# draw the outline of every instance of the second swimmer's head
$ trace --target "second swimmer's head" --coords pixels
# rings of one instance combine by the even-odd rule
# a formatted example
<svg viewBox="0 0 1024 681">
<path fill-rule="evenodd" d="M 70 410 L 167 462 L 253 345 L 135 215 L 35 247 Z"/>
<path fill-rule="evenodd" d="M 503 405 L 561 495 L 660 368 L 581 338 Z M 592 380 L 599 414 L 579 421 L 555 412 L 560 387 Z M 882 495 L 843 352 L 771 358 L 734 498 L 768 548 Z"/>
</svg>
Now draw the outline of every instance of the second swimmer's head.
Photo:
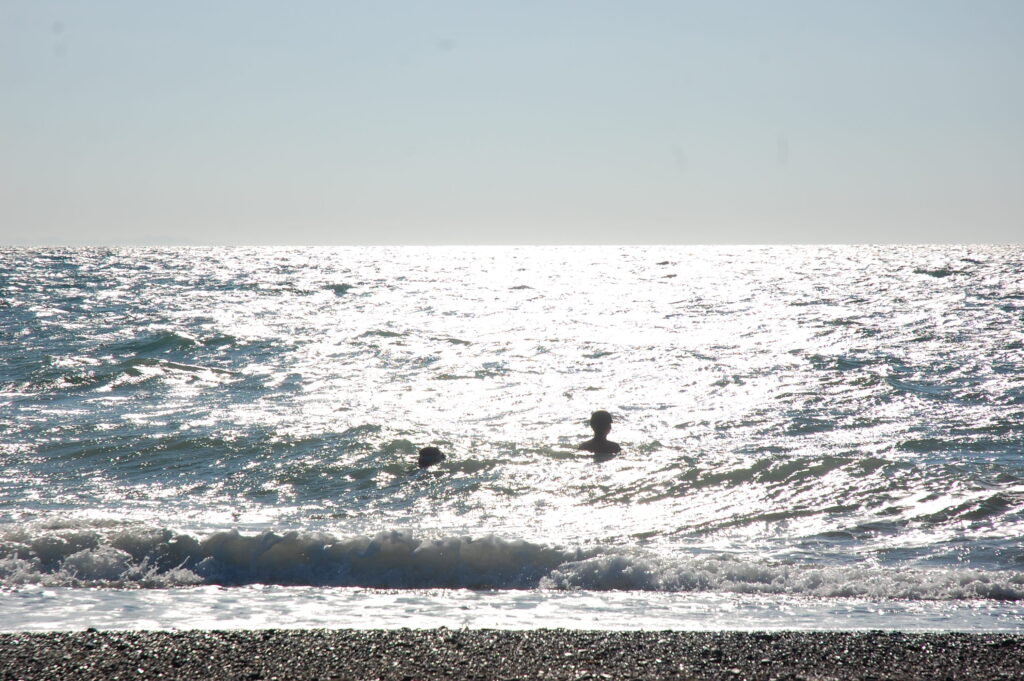
<svg viewBox="0 0 1024 681">
<path fill-rule="evenodd" d="M 447 457 L 436 447 L 430 446 L 422 448 L 419 452 L 418 462 L 419 468 L 424 468 L 442 461 Z"/>
</svg>

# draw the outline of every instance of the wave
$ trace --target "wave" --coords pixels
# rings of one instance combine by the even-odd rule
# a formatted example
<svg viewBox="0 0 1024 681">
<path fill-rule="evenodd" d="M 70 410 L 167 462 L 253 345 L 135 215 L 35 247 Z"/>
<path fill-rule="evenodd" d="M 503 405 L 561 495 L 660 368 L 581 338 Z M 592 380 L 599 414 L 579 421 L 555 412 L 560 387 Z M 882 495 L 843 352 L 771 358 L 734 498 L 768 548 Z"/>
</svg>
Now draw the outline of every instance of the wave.
<svg viewBox="0 0 1024 681">
<path fill-rule="evenodd" d="M 234 529 L 199 538 L 165 529 L 65 524 L 13 528 L 0 533 L 0 587 L 9 588 L 24 584 L 73 587 L 160 588 L 200 585 L 236 586 L 262 584 L 408 589 L 417 588 L 530 589 L 613 591 L 709 592 L 837 598 L 896 599 L 930 601 L 978 600 L 1024 601 L 1024 574 L 958 569 L 914 569 L 851 565 L 833 566 L 790 564 L 725 554 L 664 557 L 636 548 L 568 549 L 490 535 L 477 538 L 464 536 L 429 539 L 396 530 L 342 539 L 326 533 L 272 532 L 244 535 Z"/>
<path fill-rule="evenodd" d="M 108 350 L 114 354 L 120 356 L 128 355 L 143 356 L 158 354 L 165 354 L 192 348 L 200 343 L 197 339 L 186 333 L 179 333 L 169 330 L 160 330 L 155 332 L 143 334 L 138 337 L 109 346 Z"/>
<path fill-rule="evenodd" d="M 207 365 L 196 364 L 193 357 L 196 349 L 206 350 L 204 361 L 211 360 L 209 351 L 220 352 L 236 348 L 239 344 L 238 338 L 229 334 L 214 334 L 198 338 L 171 331 L 141 334 L 133 339 L 101 346 L 84 353 L 72 352 L 64 356 L 60 354 L 37 354 L 33 360 L 19 362 L 7 376 L 0 379 L 0 387 L 25 392 L 86 392 L 95 389 L 135 386 L 153 380 L 187 374 L 204 379 L 240 375 L 238 371 Z"/>
</svg>

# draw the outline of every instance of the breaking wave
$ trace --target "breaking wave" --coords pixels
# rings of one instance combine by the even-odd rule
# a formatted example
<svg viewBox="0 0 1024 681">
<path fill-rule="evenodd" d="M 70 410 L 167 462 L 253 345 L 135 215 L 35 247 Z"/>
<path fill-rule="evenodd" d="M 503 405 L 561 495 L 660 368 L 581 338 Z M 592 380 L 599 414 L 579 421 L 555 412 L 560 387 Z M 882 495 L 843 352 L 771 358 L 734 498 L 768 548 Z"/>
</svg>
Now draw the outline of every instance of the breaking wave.
<svg viewBox="0 0 1024 681">
<path fill-rule="evenodd" d="M 604 548 L 568 549 L 493 536 L 426 539 L 400 530 L 343 538 L 320 532 L 294 532 L 245 535 L 233 529 L 199 538 L 165 529 L 67 525 L 27 526 L 0 532 L 0 588 L 11 588 L 26 584 L 69 587 L 164 588 L 207 584 L 229 586 L 263 584 L 404 589 L 410 588 L 533 589 L 610 591 L 711 592 L 838 598 L 898 599 L 930 601 L 987 600 L 1024 601 L 1024 573 L 953 569 L 898 569 L 853 565 L 828 567 L 752 560 L 725 554 L 664 557 L 639 549 Z"/>
</svg>

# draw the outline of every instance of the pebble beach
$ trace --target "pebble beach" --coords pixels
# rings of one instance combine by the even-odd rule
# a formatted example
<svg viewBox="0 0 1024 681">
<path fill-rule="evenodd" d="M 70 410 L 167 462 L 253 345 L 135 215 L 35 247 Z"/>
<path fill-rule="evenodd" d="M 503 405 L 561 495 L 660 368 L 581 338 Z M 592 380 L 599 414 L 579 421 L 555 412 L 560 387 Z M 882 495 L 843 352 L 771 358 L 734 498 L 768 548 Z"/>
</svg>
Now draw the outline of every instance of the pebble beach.
<svg viewBox="0 0 1024 681">
<path fill-rule="evenodd" d="M 135 678 L 237 680 L 376 679 L 402 681 L 434 679 L 477 679 L 482 681 L 522 679 L 583 680 L 588 679 L 797 680 L 1024 679 L 1024 637 L 1018 635 L 967 633 L 832 632 L 691 632 L 669 631 L 604 632 L 564 630 L 440 630 L 261 630 L 239 631 L 102 631 L 0 634 L 0 678 L 5 680 L 126 679 Z"/>
</svg>

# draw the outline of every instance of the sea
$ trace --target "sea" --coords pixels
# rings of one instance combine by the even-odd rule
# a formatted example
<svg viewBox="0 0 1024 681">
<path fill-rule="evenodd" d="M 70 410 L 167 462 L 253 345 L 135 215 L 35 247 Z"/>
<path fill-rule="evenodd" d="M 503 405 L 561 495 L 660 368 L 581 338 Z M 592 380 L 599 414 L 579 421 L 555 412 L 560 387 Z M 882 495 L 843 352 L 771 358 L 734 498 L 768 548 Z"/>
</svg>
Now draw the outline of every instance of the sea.
<svg viewBox="0 0 1024 681">
<path fill-rule="evenodd" d="M 480 627 L 523 629 L 1024 631 L 1024 247 L 1017 245 L 695 246 L 0 248 L 0 630 Z M 589 415 L 600 408 L 611 413 L 619 455 L 599 458 L 577 447 L 590 436 Z M 447 454 L 443 463 L 420 469 L 416 453 L 430 445 Z"/>
</svg>

